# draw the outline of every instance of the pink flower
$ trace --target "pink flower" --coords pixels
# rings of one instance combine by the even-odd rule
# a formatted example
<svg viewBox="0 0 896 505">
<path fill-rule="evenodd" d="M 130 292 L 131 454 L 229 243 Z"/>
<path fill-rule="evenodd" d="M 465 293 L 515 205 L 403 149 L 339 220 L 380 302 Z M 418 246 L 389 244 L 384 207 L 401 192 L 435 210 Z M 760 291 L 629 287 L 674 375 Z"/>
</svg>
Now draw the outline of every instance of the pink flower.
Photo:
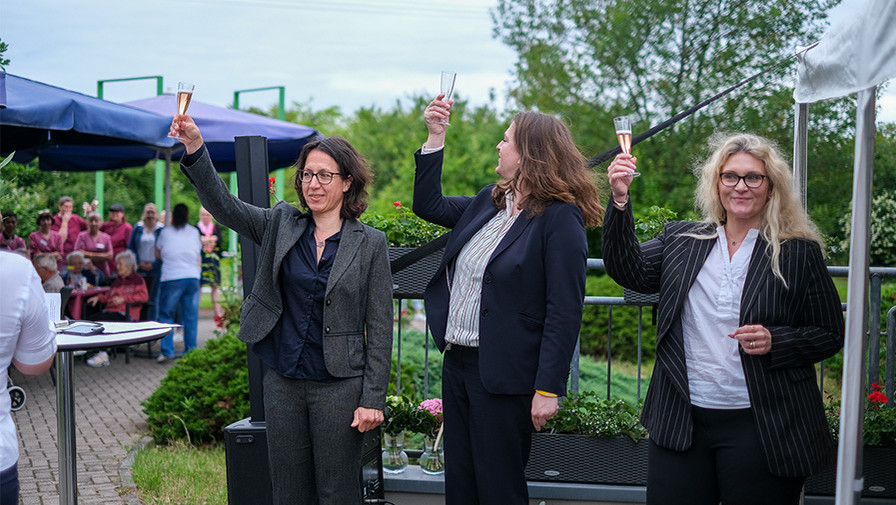
<svg viewBox="0 0 896 505">
<path fill-rule="evenodd" d="M 396 201 L 392 203 L 394 204 L 393 205 L 399 208 L 403 207 L 400 201 Z"/>
<path fill-rule="evenodd" d="M 425 400 L 419 404 L 418 409 L 428 411 L 432 415 L 436 417 L 442 417 L 442 400 L 437 398 L 431 399 Z"/>
</svg>

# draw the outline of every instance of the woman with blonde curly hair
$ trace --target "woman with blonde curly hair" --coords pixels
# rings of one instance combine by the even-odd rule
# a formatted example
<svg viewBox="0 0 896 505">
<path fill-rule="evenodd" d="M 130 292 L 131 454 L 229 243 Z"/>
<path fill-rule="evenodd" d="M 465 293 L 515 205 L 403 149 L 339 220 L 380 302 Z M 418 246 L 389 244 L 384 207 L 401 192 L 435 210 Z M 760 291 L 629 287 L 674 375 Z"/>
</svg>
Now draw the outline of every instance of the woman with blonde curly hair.
<svg viewBox="0 0 896 505">
<path fill-rule="evenodd" d="M 799 203 L 787 163 L 769 140 L 748 133 L 715 139 L 711 156 L 697 169 L 696 205 L 703 215 L 702 222 L 670 222 L 663 234 L 640 245 L 636 239 L 629 190 L 637 159 L 620 153 L 607 169 L 613 197 L 604 222 L 603 253 L 608 274 L 621 285 L 640 292 L 660 294 L 657 333 L 657 360 L 641 418 L 650 435 L 647 496 L 648 504 L 797 504 L 805 477 L 832 464 L 834 451 L 815 377 L 814 364 L 838 352 L 844 341 L 844 323 L 839 296 L 826 269 L 818 233 Z"/>
</svg>

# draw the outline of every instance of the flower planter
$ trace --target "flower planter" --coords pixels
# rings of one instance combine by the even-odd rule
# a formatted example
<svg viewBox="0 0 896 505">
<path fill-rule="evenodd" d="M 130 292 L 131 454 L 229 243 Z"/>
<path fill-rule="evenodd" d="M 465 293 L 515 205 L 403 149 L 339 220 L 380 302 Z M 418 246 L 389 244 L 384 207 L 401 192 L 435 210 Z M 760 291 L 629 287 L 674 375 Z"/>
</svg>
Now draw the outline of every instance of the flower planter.
<svg viewBox="0 0 896 505">
<path fill-rule="evenodd" d="M 535 481 L 566 482 L 600 484 L 634 485 L 645 486 L 647 481 L 647 454 L 648 444 L 646 438 L 634 443 L 628 436 L 606 437 L 598 437 L 583 435 L 535 433 L 532 436 L 532 449 L 526 471 L 526 480 Z"/>
<path fill-rule="evenodd" d="M 896 448 L 864 447 L 862 463 L 864 478 L 864 487 L 862 493 L 862 497 L 896 498 Z M 809 477 L 805 484 L 805 494 L 810 495 L 834 495 L 836 483 L 836 468 L 831 468 L 823 472 Z"/>
<path fill-rule="evenodd" d="M 422 299 L 426 286 L 435 274 L 442 259 L 444 248 L 440 248 L 393 274 L 393 281 L 394 287 L 393 294 L 394 298 L 413 299 Z M 417 248 L 411 247 L 390 247 L 388 251 L 389 262 L 392 262 Z"/>
</svg>

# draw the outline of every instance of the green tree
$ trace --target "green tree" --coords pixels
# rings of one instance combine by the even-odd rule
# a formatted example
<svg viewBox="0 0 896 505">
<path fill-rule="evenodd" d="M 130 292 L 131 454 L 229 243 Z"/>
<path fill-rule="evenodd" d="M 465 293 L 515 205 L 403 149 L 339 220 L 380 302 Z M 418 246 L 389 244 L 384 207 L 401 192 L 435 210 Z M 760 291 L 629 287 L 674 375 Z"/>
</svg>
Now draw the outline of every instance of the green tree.
<svg viewBox="0 0 896 505">
<path fill-rule="evenodd" d="M 4 53 L 8 50 L 8 44 L 4 42 L 0 38 L 0 71 L 5 71 L 6 67 L 10 64 L 10 60 L 4 57 Z"/>
<path fill-rule="evenodd" d="M 611 116 L 623 113 L 634 115 L 641 131 L 695 104 L 793 53 L 794 46 L 817 38 L 821 23 L 834 0 L 791 0 L 772 2 L 753 0 L 657 0 L 649 2 L 626 0 L 500 0 L 493 14 L 496 36 L 518 53 L 515 88 L 509 93 L 522 107 L 560 113 L 569 118 L 574 133 L 586 154 L 594 155 L 614 146 Z M 748 129 L 773 138 L 790 130 L 792 107 L 784 80 L 790 69 L 784 67 L 748 87 L 727 97 L 635 148 L 646 176 L 633 189 L 649 196 L 646 203 L 668 207 L 671 200 L 677 212 L 689 211 L 693 180 L 687 172 L 712 132 Z"/>
</svg>

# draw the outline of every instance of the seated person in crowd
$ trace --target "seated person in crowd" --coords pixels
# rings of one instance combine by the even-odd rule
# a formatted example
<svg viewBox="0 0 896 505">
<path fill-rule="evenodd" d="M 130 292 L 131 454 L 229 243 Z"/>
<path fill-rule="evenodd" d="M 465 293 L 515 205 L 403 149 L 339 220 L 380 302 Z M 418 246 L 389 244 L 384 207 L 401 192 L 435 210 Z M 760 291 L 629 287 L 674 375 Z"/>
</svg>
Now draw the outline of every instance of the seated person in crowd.
<svg viewBox="0 0 896 505">
<path fill-rule="evenodd" d="M 85 257 L 91 260 L 107 277 L 111 275 L 110 264 L 114 257 L 111 236 L 99 230 L 102 224 L 102 219 L 98 212 L 90 212 L 87 216 L 87 230 L 79 234 L 75 244 L 75 250 L 79 250 L 84 253 Z"/>
<path fill-rule="evenodd" d="M 54 256 L 50 254 L 42 254 L 32 259 L 33 264 L 42 282 L 44 291 L 48 293 L 59 293 L 64 286 L 64 282 L 59 273 L 56 260 Z"/>
<path fill-rule="evenodd" d="M 131 321 L 140 319 L 141 303 L 148 301 L 149 297 L 144 280 L 136 271 L 136 256 L 130 251 L 125 251 L 116 255 L 116 265 L 118 275 L 112 283 L 110 290 L 96 295 L 87 299 L 87 312 L 86 319 L 97 321 Z M 89 366 L 98 367 L 110 365 L 107 351 L 102 351 L 86 361 Z M 127 304 L 133 304 L 128 309 Z"/>
<path fill-rule="evenodd" d="M 17 226 L 17 215 L 13 212 L 2 212 L 2 220 L 3 230 L 0 234 L 0 250 L 16 251 L 22 249 L 23 249 L 27 252 L 26 244 L 23 238 L 14 234 Z"/>
<path fill-rule="evenodd" d="M 90 285 L 95 286 L 103 285 L 106 279 L 103 273 L 90 261 L 85 256 L 83 252 L 76 250 L 68 255 L 67 260 L 67 269 L 61 273 L 66 285 L 71 285 L 76 288 L 85 289 Z"/>
</svg>

